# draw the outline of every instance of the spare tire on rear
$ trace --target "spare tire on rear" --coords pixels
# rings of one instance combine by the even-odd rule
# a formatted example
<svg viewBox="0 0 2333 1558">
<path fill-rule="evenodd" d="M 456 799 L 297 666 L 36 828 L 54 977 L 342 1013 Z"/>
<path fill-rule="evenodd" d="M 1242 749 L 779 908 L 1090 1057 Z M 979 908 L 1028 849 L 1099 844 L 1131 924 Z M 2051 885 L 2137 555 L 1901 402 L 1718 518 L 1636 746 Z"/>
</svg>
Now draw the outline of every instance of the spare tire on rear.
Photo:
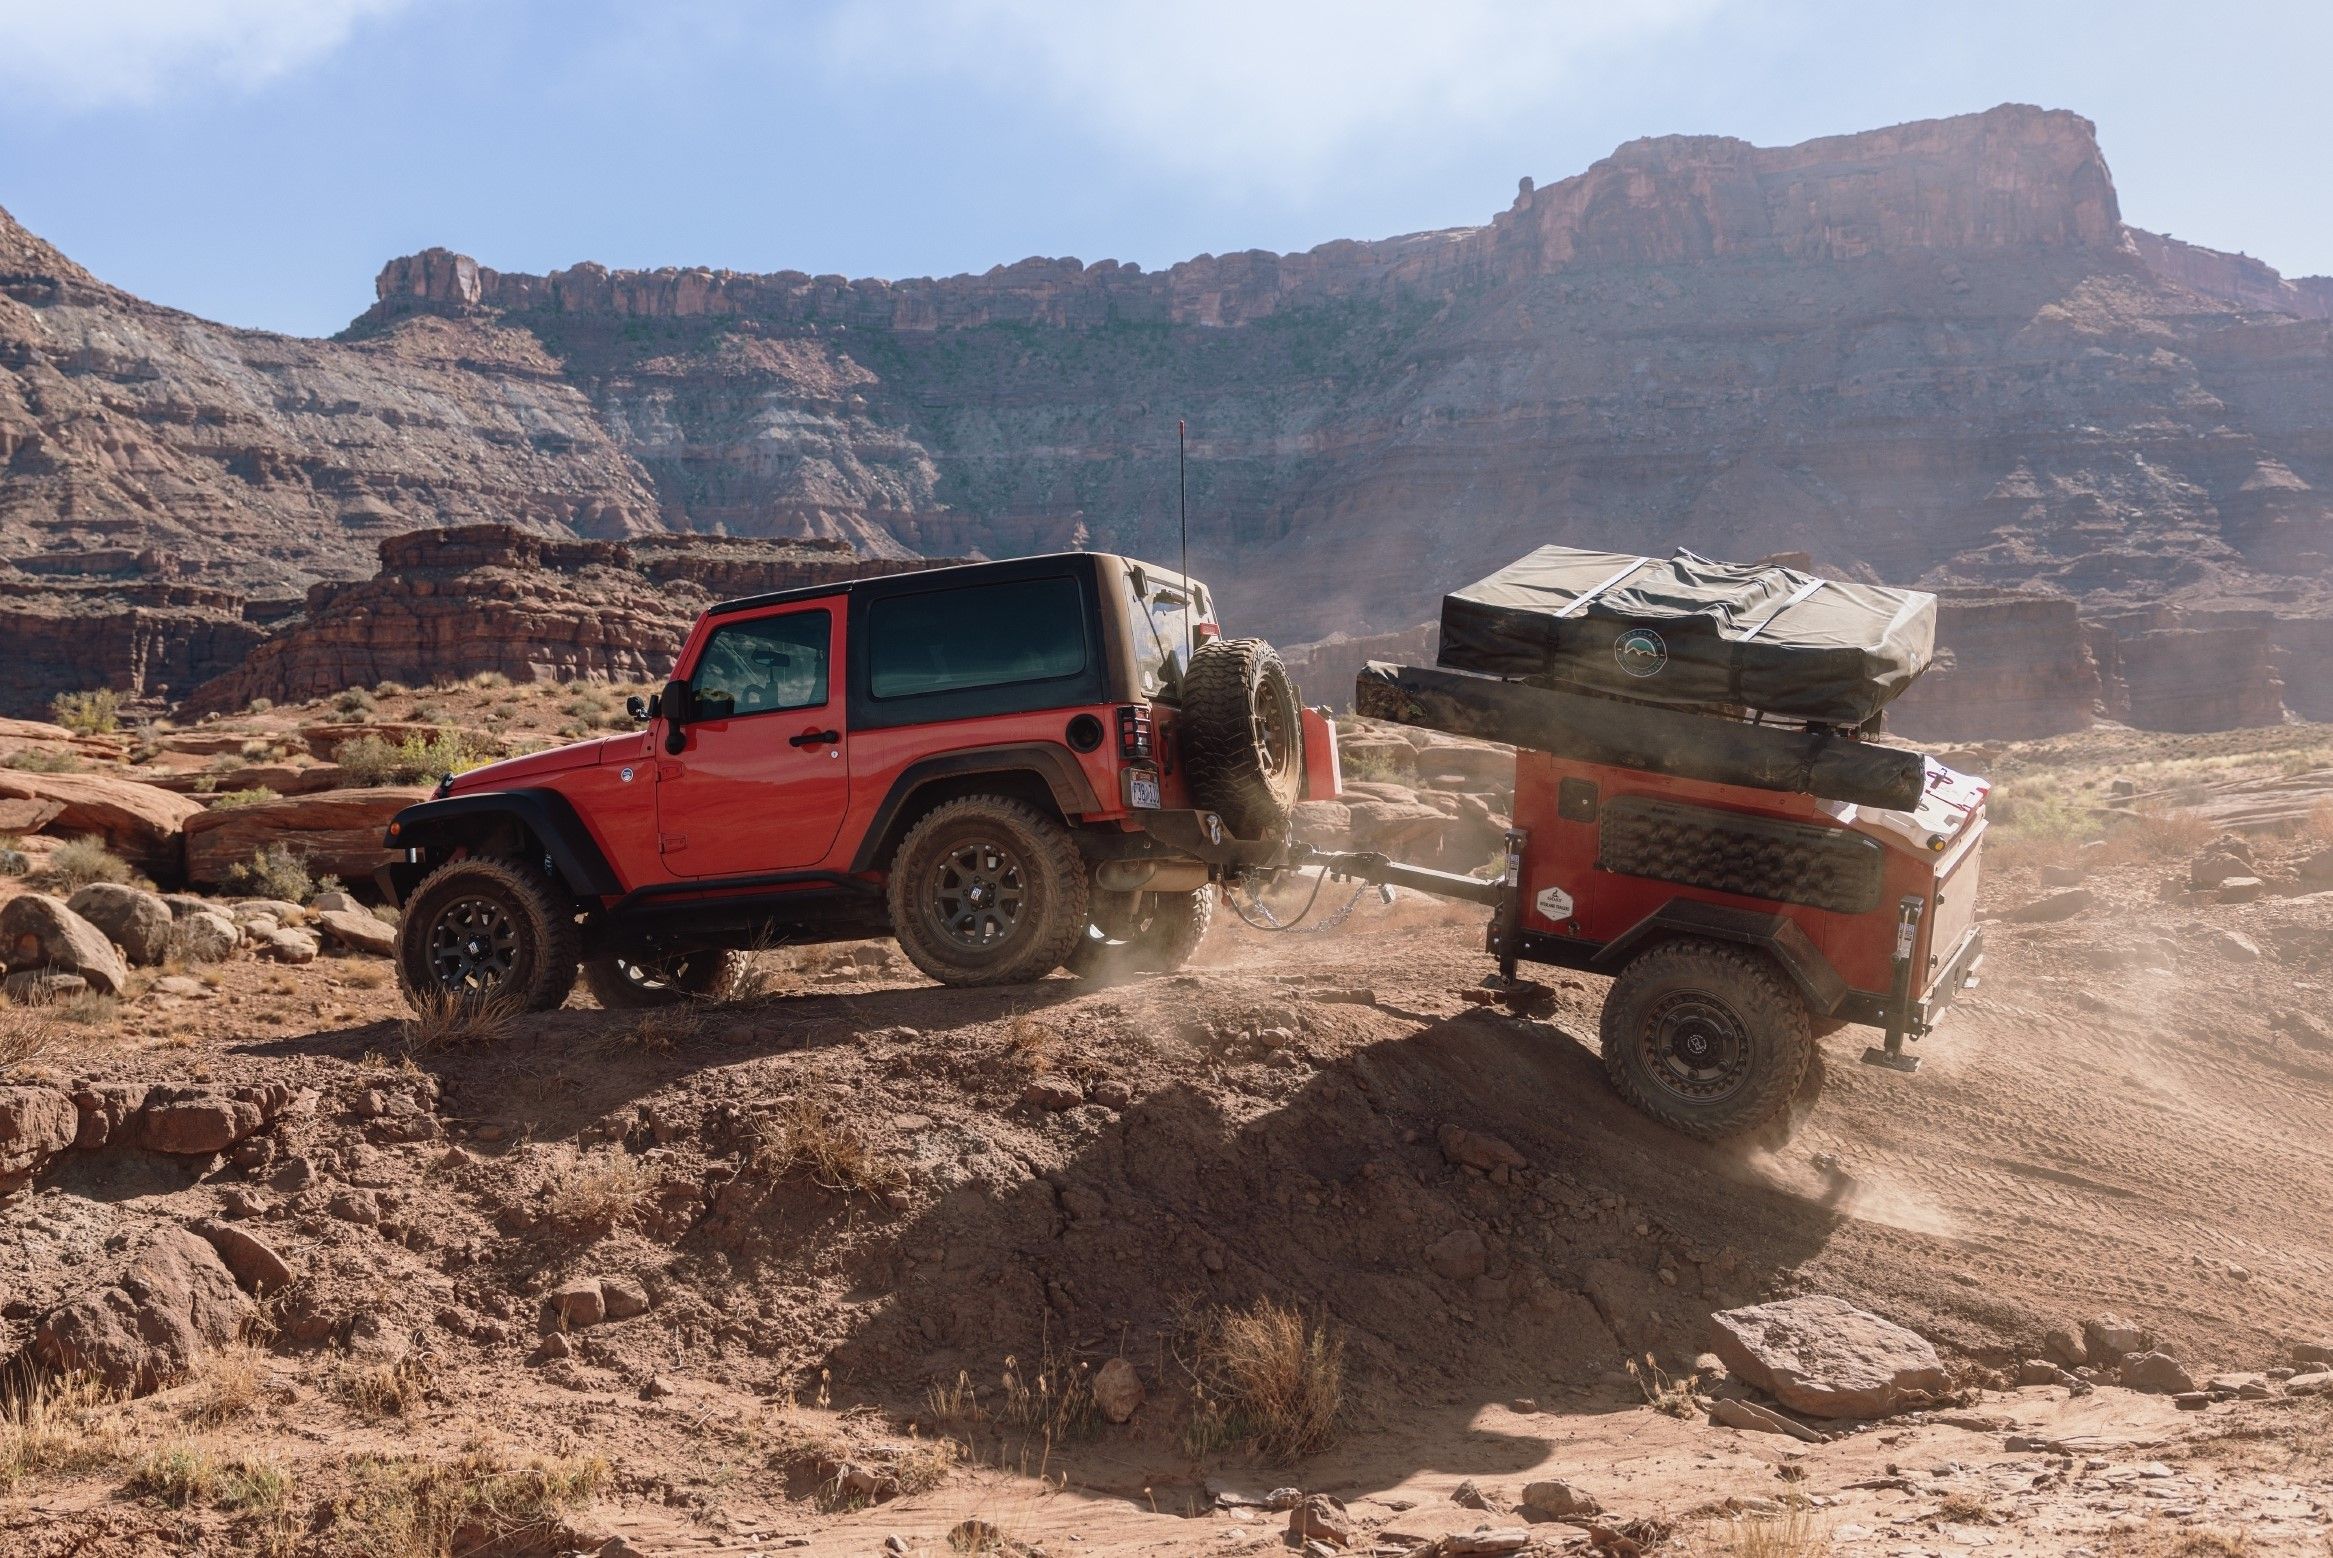
<svg viewBox="0 0 2333 1558">
<path fill-rule="evenodd" d="M 1276 838 L 1285 833 L 1303 784 L 1302 725 L 1295 688 L 1277 652 L 1262 639 L 1217 639 L 1199 646 L 1180 685 L 1180 749 L 1196 804 L 1219 814 L 1234 834 L 1245 839 Z"/>
</svg>

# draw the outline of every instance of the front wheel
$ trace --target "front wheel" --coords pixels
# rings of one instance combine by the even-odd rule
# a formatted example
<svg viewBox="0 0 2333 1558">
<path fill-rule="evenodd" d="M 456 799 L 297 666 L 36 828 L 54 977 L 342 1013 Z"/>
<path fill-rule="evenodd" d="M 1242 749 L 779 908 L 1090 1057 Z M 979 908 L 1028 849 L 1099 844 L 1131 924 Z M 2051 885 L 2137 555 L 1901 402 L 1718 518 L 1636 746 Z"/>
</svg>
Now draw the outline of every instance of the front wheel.
<svg viewBox="0 0 2333 1558">
<path fill-rule="evenodd" d="M 400 982 L 409 1000 L 492 1000 L 526 1010 L 552 1010 L 564 1003 L 576 978 L 580 952 L 574 906 L 562 889 L 520 863 L 492 857 L 471 857 L 448 862 L 426 876 L 403 907 L 395 951 Z"/>
<path fill-rule="evenodd" d="M 995 796 L 970 796 L 938 805 L 911 828 L 892 862 L 886 896 L 894 933 L 912 963 L 943 984 L 972 987 L 1039 980 L 1061 966 L 1087 928 L 1089 913 L 1086 867 L 1066 826 L 1024 803 Z"/>
<path fill-rule="evenodd" d="M 1092 922 L 1066 960 L 1071 973 L 1082 979 L 1106 980 L 1138 974 L 1170 972 L 1181 968 L 1196 951 L 1212 922 L 1217 890 L 1210 886 L 1175 892 L 1093 892 Z"/>
<path fill-rule="evenodd" d="M 1788 1108 L 1808 1068 L 1814 1050 L 1808 1012 L 1797 992 L 1768 959 L 1743 948 L 1695 938 L 1663 942 L 1633 959 L 1615 979 L 1602 1009 L 1600 1033 L 1606 1070 L 1617 1090 L 1636 1108 L 1678 1131 L 1708 1141 L 1754 1131 Z"/>
<path fill-rule="evenodd" d="M 741 986 L 750 960 L 747 953 L 735 950 L 707 949 L 660 959 L 643 959 L 611 954 L 586 962 L 582 971 L 586 986 L 605 1010 L 643 1009 L 674 1005 L 690 1001 L 719 1001 L 731 998 Z"/>
</svg>

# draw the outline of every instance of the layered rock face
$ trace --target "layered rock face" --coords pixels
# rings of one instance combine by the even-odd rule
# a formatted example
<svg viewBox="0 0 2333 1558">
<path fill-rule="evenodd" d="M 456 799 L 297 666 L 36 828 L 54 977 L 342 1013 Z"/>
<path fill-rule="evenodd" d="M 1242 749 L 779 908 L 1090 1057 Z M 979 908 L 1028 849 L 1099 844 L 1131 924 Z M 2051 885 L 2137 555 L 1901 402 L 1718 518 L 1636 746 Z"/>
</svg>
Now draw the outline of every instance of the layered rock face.
<svg viewBox="0 0 2333 1558">
<path fill-rule="evenodd" d="M 406 533 L 379 542 L 380 571 L 362 584 L 320 584 L 311 588 L 305 614 L 257 646 L 240 666 L 194 690 L 187 703 L 192 711 L 233 710 L 261 697 L 290 702 L 390 680 L 415 685 L 492 671 L 523 681 L 589 678 L 638 682 L 662 679 L 697 614 L 720 599 L 936 564 L 922 559 L 866 560 L 841 542 L 759 542 L 687 537 L 649 537 L 634 543 L 550 538 L 509 526 L 480 525 Z"/>
<path fill-rule="evenodd" d="M 2088 617 L 2160 604 L 2258 608 L 2281 624 L 2325 615 L 2333 546 L 2333 329 L 2325 286 L 2126 228 L 2092 126 L 2075 115 L 2014 106 L 1778 149 L 1712 136 L 1635 141 L 1573 179 L 1533 188 L 1483 226 L 1280 254 L 1207 255 L 1163 270 L 1040 258 L 965 277 L 887 281 L 707 270 L 500 272 L 442 249 L 390 262 L 375 306 L 337 343 L 293 342 L 205 325 L 111 292 L 13 226 L 0 226 L 0 556 L 168 547 L 208 565 L 200 584 L 278 591 L 359 575 L 381 534 L 484 517 L 607 541 L 667 530 L 846 541 L 868 555 L 1007 554 L 1079 545 L 1174 556 L 1174 418 L 1190 421 L 1193 567 L 1218 585 L 1233 627 L 1293 642 L 1397 630 L 1431 615 L 1440 593 L 1545 542 L 1749 556 L 1796 547 L 1839 574 L 2069 596 Z M 2006 659 L 1966 684 L 2013 719 L 2044 723 Z M 2289 659 L 2309 635 L 2272 624 L 2268 641 Z"/>
</svg>

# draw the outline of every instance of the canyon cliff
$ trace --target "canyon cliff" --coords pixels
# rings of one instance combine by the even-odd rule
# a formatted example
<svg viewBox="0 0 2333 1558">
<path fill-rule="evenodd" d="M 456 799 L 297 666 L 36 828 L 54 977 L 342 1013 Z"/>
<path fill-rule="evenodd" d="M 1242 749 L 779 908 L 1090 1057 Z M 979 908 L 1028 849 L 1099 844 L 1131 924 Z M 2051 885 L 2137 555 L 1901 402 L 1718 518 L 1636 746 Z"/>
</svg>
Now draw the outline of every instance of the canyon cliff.
<svg viewBox="0 0 2333 1558">
<path fill-rule="evenodd" d="M 2109 674 L 2065 677 L 2090 623 L 2148 610 L 2240 612 L 2247 642 L 2157 639 L 2147 663 L 2162 719 L 2277 716 L 2270 687 L 2325 681 L 2333 503 L 2333 285 L 2128 227 L 2091 124 L 2068 112 L 2013 107 L 1772 149 L 1718 136 L 1634 141 L 1574 178 L 1532 186 L 1482 227 L 1139 266 L 1034 258 L 974 276 L 888 281 L 709 270 L 502 272 L 442 249 L 389 262 L 374 306 L 333 343 L 232 331 L 127 298 L 0 219 L 0 547 L 27 598 L 77 601 L 166 582 L 280 601 L 320 582 L 363 577 L 384 535 L 487 518 L 604 542 L 673 531 L 847 542 L 866 556 L 999 555 L 1085 545 L 1166 557 L 1174 551 L 1174 419 L 1190 422 L 1193 567 L 1216 582 L 1233 626 L 1292 642 L 1400 631 L 1431 616 L 1440 593 L 1544 542 L 1747 556 L 1798 548 L 1828 572 L 1939 587 L 1967 602 L 1969 687 L 2023 728 L 2113 713 Z M 2064 611 L 1976 604 L 2008 593 L 2070 601 L 2080 619 L 2026 667 L 1992 630 Z M 2255 676 L 2244 696 L 2199 702 L 2167 666 L 2190 651 Z M 228 609 L 185 606 L 184 661 L 227 652 Z M 186 577 L 140 572 L 139 556 L 169 556 Z"/>
</svg>

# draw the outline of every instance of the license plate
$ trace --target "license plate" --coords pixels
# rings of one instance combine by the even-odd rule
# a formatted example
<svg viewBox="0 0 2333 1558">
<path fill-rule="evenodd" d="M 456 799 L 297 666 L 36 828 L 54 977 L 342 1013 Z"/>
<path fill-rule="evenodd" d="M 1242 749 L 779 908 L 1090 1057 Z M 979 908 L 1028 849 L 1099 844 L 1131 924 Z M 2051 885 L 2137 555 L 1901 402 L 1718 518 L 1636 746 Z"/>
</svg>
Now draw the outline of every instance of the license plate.
<svg viewBox="0 0 2333 1558">
<path fill-rule="evenodd" d="M 1160 782 L 1155 775 L 1137 773 L 1129 775 L 1129 787 L 1131 806 L 1138 809 L 1159 809 L 1161 805 Z"/>
</svg>

